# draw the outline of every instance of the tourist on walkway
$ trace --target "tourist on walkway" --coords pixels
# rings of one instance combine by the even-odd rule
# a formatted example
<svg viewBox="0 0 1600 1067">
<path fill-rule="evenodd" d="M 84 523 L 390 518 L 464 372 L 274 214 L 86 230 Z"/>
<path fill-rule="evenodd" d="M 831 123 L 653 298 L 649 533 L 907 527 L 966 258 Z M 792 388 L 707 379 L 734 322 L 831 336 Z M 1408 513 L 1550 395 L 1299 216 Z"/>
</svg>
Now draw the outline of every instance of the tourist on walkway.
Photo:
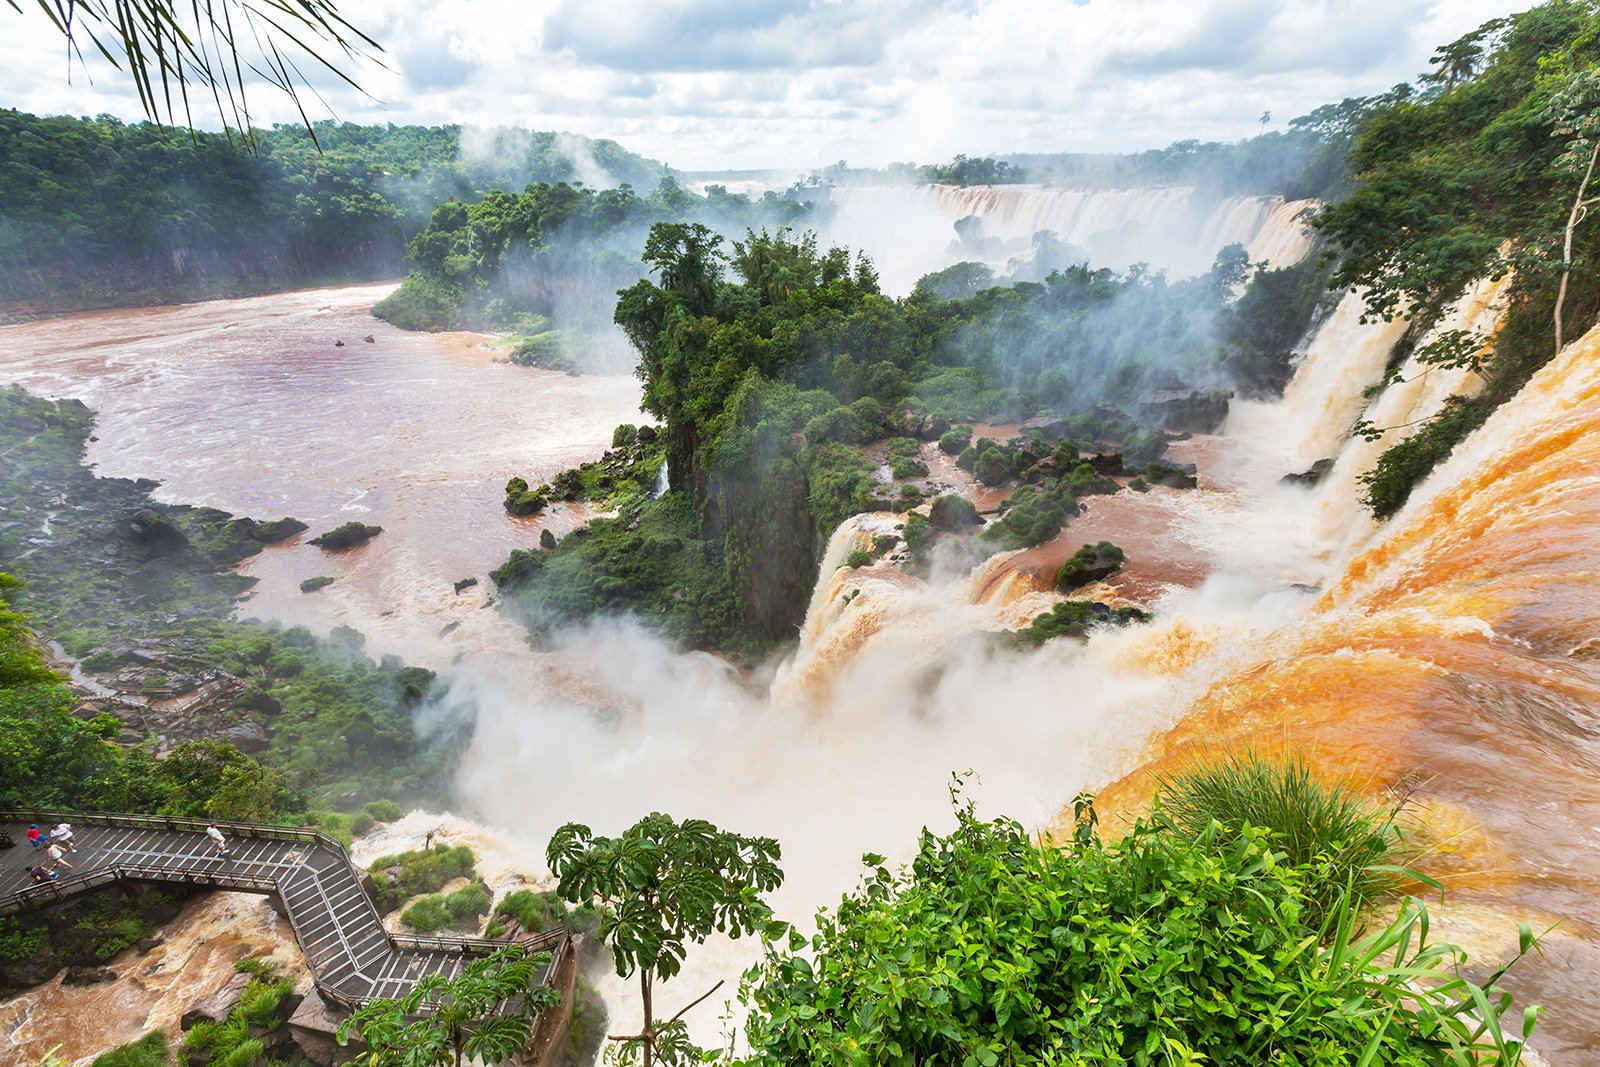
<svg viewBox="0 0 1600 1067">
<path fill-rule="evenodd" d="M 47 869 L 40 865 L 35 865 L 28 870 L 33 879 L 34 883 L 42 883 L 59 877 L 58 873 Z"/>
<path fill-rule="evenodd" d="M 60 823 L 51 831 L 49 836 L 51 841 L 59 844 L 71 852 L 77 852 L 76 844 L 73 839 L 73 831 L 69 823 Z"/>
<path fill-rule="evenodd" d="M 47 853 L 53 862 L 51 866 L 58 867 L 63 867 L 69 870 L 74 866 L 64 859 L 65 853 L 59 844 L 52 842 L 47 849 Z"/>
<path fill-rule="evenodd" d="M 214 844 L 219 855 L 224 856 L 228 856 L 228 850 L 225 838 L 222 832 L 214 825 L 208 827 L 205 832 Z"/>
<path fill-rule="evenodd" d="M 36 824 L 29 824 L 27 832 L 27 838 L 32 848 L 40 848 L 45 842 L 45 837 Z"/>
</svg>

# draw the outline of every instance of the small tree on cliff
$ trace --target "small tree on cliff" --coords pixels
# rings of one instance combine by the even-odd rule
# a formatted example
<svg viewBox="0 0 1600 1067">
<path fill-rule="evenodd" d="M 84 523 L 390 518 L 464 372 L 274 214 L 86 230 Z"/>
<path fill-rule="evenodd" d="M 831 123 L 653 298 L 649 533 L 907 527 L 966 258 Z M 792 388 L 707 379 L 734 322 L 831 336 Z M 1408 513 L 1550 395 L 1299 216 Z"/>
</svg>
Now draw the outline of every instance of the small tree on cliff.
<svg viewBox="0 0 1600 1067">
<path fill-rule="evenodd" d="M 455 980 L 436 973 L 421 978 L 403 999 L 377 1000 L 364 1005 L 339 1024 L 336 1035 L 341 1046 L 355 1035 L 368 1046 L 358 1061 L 362 1067 L 460 1067 L 466 1057 L 487 1065 L 508 1060 L 528 1039 L 538 1014 L 560 1003 L 560 992 L 538 982 L 540 971 L 551 962 L 549 953 L 529 953 L 524 946 L 512 943 L 470 964 Z"/>
<path fill-rule="evenodd" d="M 760 896 L 781 886 L 780 848 L 773 838 L 743 836 L 720 830 L 708 821 L 689 819 L 680 824 L 663 813 L 652 813 L 616 838 L 598 837 L 586 826 L 572 822 L 559 828 L 549 843 L 546 859 L 559 880 L 558 893 L 570 903 L 595 903 L 603 913 L 599 933 L 609 947 L 619 976 L 639 973 L 644 1015 L 642 1031 L 632 1035 L 613 1035 L 626 1062 L 639 1055 L 644 1065 L 685 1062 L 695 1053 L 687 1038 L 681 1016 L 721 986 L 721 982 L 664 1022 L 654 1016 L 653 984 L 678 974 L 689 942 L 701 943 L 714 931 L 736 938 L 756 931 L 772 937 L 782 928 Z"/>
<path fill-rule="evenodd" d="M 1555 163 L 1559 172 L 1578 181 L 1564 229 L 1560 281 L 1553 313 L 1555 351 L 1558 356 L 1564 344 L 1563 312 L 1573 265 L 1574 233 L 1600 198 L 1588 194 L 1600 157 L 1600 69 L 1589 69 L 1570 75 L 1552 97 L 1543 115 L 1552 123 L 1553 135 L 1566 138 L 1564 154 Z"/>
</svg>

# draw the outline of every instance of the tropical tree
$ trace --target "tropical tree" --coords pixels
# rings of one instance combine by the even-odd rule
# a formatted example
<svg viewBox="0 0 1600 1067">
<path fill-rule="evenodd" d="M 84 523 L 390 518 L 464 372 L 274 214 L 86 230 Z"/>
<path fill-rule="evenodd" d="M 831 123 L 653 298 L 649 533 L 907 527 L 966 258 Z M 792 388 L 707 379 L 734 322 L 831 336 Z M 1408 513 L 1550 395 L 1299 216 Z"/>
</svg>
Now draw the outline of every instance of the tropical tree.
<svg viewBox="0 0 1600 1067">
<path fill-rule="evenodd" d="M 342 17 L 334 0 L 211 0 L 187 5 L 167 0 L 38 0 L 38 7 L 67 40 L 70 52 L 81 64 L 84 44 L 131 77 L 142 107 L 150 120 L 171 122 L 181 113 L 184 125 L 195 126 L 189 88 L 211 97 L 226 130 L 238 132 L 247 146 L 254 146 L 246 84 L 252 74 L 289 96 L 314 140 L 316 133 L 301 101 L 301 90 L 315 91 L 299 63 L 306 61 L 359 89 L 343 67 L 382 47 Z M 25 12 L 23 0 L 4 0 L 16 13 Z"/>
<path fill-rule="evenodd" d="M 559 879 L 558 894 L 570 903 L 593 903 L 602 913 L 599 934 L 610 949 L 618 976 L 639 974 L 644 1022 L 639 1034 L 612 1036 L 624 1061 L 638 1057 L 648 1067 L 658 1059 L 667 1064 L 688 1062 L 697 1052 L 688 1041 L 682 1015 L 721 986 L 720 982 L 665 1021 L 654 1017 L 653 986 L 678 974 L 690 942 L 701 943 L 715 931 L 735 938 L 755 932 L 773 938 L 788 928 L 775 920 L 761 896 L 782 884 L 777 840 L 725 832 L 705 820 L 688 819 L 680 824 L 664 813 L 652 813 L 615 838 L 596 836 L 585 824 L 569 823 L 557 829 L 548 846 L 547 857 L 551 870 Z"/>
<path fill-rule="evenodd" d="M 362 1067 L 460 1067 L 467 1057 L 485 1065 L 506 1061 L 528 1040 L 538 1015 L 560 1003 L 560 992 L 538 982 L 540 972 L 552 961 L 549 953 L 531 953 L 521 944 L 512 943 L 472 963 L 454 980 L 437 973 L 421 978 L 404 998 L 375 1000 L 359 1008 L 337 1026 L 336 1037 L 342 1046 L 355 1036 L 367 1046 L 357 1061 Z"/>
<path fill-rule="evenodd" d="M 1553 313 L 1555 350 L 1558 355 L 1563 346 L 1563 313 L 1572 269 L 1574 233 L 1600 198 L 1587 195 L 1600 157 L 1600 68 L 1591 68 L 1570 74 L 1551 98 L 1544 114 L 1551 121 L 1553 135 L 1567 138 L 1563 154 L 1556 162 L 1557 170 L 1566 177 L 1579 179 L 1563 232 L 1562 261 L 1559 287 Z"/>
</svg>

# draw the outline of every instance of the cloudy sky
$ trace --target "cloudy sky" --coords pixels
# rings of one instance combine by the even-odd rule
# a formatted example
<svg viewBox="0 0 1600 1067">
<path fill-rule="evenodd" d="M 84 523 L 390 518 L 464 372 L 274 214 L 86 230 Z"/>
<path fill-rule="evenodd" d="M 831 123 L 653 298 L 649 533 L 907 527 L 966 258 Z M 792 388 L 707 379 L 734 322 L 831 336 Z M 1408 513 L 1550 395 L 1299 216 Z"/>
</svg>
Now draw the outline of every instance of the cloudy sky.
<svg viewBox="0 0 1600 1067">
<path fill-rule="evenodd" d="M 815 166 L 844 158 L 857 166 L 1016 151 L 1137 150 L 1185 138 L 1232 140 L 1257 132 L 1260 114 L 1270 111 L 1274 127 L 1327 101 L 1379 92 L 1424 70 L 1434 47 L 1497 15 L 1531 6 L 1532 0 L 612 0 L 343 0 L 339 11 L 383 45 L 380 63 L 359 63 L 350 70 L 367 94 L 330 86 L 325 96 L 334 116 L 360 122 L 509 124 L 615 138 L 627 147 L 686 169 Z M 31 2 L 21 15 L 0 7 L 0 105 L 38 113 L 142 115 L 129 83 L 102 65 L 70 65 L 60 37 Z M 294 121 L 293 106 L 263 87 L 250 100 L 257 122 Z"/>
</svg>

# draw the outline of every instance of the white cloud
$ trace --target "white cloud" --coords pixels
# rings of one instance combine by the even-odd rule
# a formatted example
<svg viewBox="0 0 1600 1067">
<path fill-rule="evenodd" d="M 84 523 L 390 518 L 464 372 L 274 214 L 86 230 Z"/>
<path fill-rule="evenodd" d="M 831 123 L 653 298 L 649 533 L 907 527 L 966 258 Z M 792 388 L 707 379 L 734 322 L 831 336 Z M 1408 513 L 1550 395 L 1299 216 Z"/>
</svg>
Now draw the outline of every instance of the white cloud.
<svg viewBox="0 0 1600 1067">
<path fill-rule="evenodd" d="M 1422 71 L 1433 49 L 1491 17 L 1532 5 L 1526 0 L 933 0 L 620 0 L 602 6 L 570 0 L 444 0 L 424 7 L 399 0 L 347 0 L 341 10 L 385 46 L 383 66 L 366 64 L 355 73 L 369 95 L 358 94 L 325 78 L 318 81 L 337 117 L 355 121 L 516 124 L 615 138 L 633 149 L 682 167 L 811 166 L 843 158 L 859 165 L 1001 151 L 1138 150 L 1183 138 L 1234 139 L 1252 134 L 1264 109 L 1282 122 L 1328 101 L 1379 92 Z M 0 69 L 7 70 L 5 105 L 40 113 L 141 115 L 126 80 L 101 64 L 69 72 L 64 49 L 42 16 L 4 14 L 10 32 L 0 43 Z M 258 122 L 295 121 L 292 105 L 262 87 L 251 98 Z"/>
</svg>

